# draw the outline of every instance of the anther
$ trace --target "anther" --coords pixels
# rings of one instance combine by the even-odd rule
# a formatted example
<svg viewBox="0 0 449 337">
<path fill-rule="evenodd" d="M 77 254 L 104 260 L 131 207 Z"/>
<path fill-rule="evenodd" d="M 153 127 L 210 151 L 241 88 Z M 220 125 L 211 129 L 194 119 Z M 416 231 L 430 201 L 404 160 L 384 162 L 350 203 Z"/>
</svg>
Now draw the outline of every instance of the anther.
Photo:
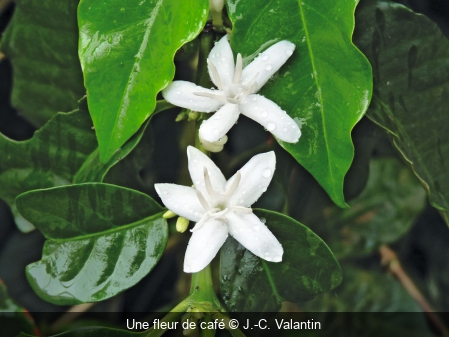
<svg viewBox="0 0 449 337">
<path fill-rule="evenodd" d="M 206 167 L 204 167 L 204 177 L 206 189 L 210 197 L 214 200 L 215 200 L 215 191 L 214 191 L 210 180 L 210 176 L 209 175 Z"/>
<path fill-rule="evenodd" d="M 208 59 L 207 58 L 207 63 L 212 73 L 214 79 L 215 79 L 218 89 L 222 90 L 223 88 L 222 84 L 221 79 L 217 70 L 214 64 Z"/>
<path fill-rule="evenodd" d="M 232 194 L 237 188 L 239 184 L 241 179 L 241 174 L 239 170 L 236 174 L 234 179 L 229 187 L 225 193 L 224 196 L 228 196 Z"/>
<path fill-rule="evenodd" d="M 239 83 L 241 78 L 242 72 L 242 57 L 240 53 L 238 53 L 237 57 L 235 70 L 234 75 L 234 84 L 235 84 Z"/>
</svg>

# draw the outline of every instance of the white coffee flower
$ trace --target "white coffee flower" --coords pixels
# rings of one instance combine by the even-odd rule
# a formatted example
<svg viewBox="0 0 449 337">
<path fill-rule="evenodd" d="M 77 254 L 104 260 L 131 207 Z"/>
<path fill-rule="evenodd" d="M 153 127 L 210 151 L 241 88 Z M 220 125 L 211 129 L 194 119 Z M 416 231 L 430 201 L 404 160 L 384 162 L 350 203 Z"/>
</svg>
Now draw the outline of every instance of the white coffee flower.
<svg viewBox="0 0 449 337">
<path fill-rule="evenodd" d="M 171 184 L 155 184 L 156 190 L 166 207 L 180 216 L 197 223 L 193 229 L 184 260 L 184 271 L 191 273 L 197 272 L 205 268 L 211 261 L 224 243 L 229 234 L 255 255 L 272 262 L 278 262 L 282 260 L 283 250 L 282 246 L 271 232 L 252 211 L 250 207 L 261 195 L 267 188 L 272 178 L 275 168 L 276 160 L 274 152 L 263 153 L 255 156 L 227 181 L 220 170 L 209 157 L 197 149 L 189 146 L 187 150 L 189 171 L 195 188 Z"/>
<path fill-rule="evenodd" d="M 260 95 L 255 94 L 286 61 L 293 53 L 296 45 L 286 40 L 277 43 L 270 47 L 253 60 L 249 65 L 242 69 L 242 57 L 238 53 L 236 62 L 234 66 L 234 58 L 226 35 L 213 48 L 208 58 L 208 69 L 213 83 L 217 86 L 219 90 L 207 89 L 186 81 L 173 81 L 162 93 L 165 99 L 175 105 L 196 111 L 209 113 L 216 111 L 214 115 L 202 123 L 199 130 L 199 138 L 210 143 L 215 143 L 223 137 L 236 122 L 241 113 L 262 125 L 276 137 L 285 142 L 294 143 L 298 141 L 301 135 L 301 131 L 293 119 L 274 102 Z"/>
</svg>

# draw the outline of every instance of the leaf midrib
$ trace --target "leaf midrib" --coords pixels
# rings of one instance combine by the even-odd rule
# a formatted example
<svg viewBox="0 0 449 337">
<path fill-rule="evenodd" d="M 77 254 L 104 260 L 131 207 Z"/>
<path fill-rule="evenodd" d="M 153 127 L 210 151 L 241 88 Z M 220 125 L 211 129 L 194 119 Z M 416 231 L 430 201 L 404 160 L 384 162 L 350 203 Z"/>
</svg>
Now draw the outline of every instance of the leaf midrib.
<svg viewBox="0 0 449 337">
<path fill-rule="evenodd" d="M 120 226 L 96 233 L 92 233 L 81 236 L 76 236 L 69 238 L 63 238 L 59 239 L 55 238 L 47 238 L 47 240 L 57 243 L 64 243 L 74 241 L 81 240 L 108 235 L 116 232 L 125 231 L 131 228 L 136 227 L 145 223 L 146 222 L 150 222 L 157 218 L 162 218 L 163 210 L 162 212 L 155 214 L 132 223 Z"/>
<path fill-rule="evenodd" d="M 313 74 L 313 78 L 317 89 L 321 89 L 318 82 L 318 73 L 316 70 L 314 59 L 314 56 L 312 48 L 309 37 L 309 34 L 303 9 L 302 0 L 298 0 L 297 2 L 300 10 L 300 14 L 304 29 L 309 56 L 310 57 Z M 335 181 L 331 165 L 331 160 L 328 142 L 328 138 L 325 121 L 324 112 L 324 106 L 323 101 L 322 94 L 321 90 L 318 90 L 318 93 L 320 105 L 320 113 L 323 125 L 324 140 L 325 142 L 328 167 L 329 172 L 332 183 L 332 190 L 336 196 L 336 193 L 335 187 Z"/>
<path fill-rule="evenodd" d="M 145 21 L 149 24 L 146 27 L 145 33 L 142 39 L 142 42 L 138 51 L 136 55 L 138 54 L 143 55 L 144 49 L 148 47 L 148 39 L 151 32 L 151 30 L 164 0 L 158 0 L 152 11 L 150 18 Z M 129 87 L 131 81 L 128 81 L 125 88 L 124 93 L 121 98 L 118 113 L 115 115 L 114 126 L 110 133 L 107 148 L 105 154 L 109 153 L 113 136 L 116 132 L 117 126 L 117 122 L 122 113 L 123 102 L 130 92 Z M 138 62 L 135 58 L 130 74 L 127 78 L 131 78 L 137 63 L 141 63 L 141 57 Z M 144 43 L 145 40 L 147 43 Z M 108 156 L 108 160 L 110 159 Z"/>
</svg>

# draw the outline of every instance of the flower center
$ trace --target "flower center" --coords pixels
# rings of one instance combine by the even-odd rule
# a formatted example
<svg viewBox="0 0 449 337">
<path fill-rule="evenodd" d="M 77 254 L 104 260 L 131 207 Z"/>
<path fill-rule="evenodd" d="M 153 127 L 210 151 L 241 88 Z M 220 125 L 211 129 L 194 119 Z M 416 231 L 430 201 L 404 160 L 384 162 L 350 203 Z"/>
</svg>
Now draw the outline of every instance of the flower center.
<svg viewBox="0 0 449 337">
<path fill-rule="evenodd" d="M 206 166 L 204 169 L 204 178 L 207 195 L 207 200 L 204 195 L 198 190 L 196 191 L 199 200 L 201 204 L 206 211 L 201 219 L 200 219 L 192 230 L 192 232 L 202 227 L 207 220 L 212 219 L 220 220 L 226 222 L 225 215 L 230 211 L 241 213 L 252 213 L 252 209 L 240 206 L 234 206 L 228 207 L 227 202 L 229 198 L 236 190 L 241 180 L 241 172 L 237 172 L 234 179 L 224 193 L 219 193 L 213 189 L 209 174 Z M 210 203 L 206 200 L 212 201 Z"/>
<path fill-rule="evenodd" d="M 224 86 L 221 78 L 218 71 L 213 63 L 208 59 L 207 61 L 213 77 L 216 83 L 218 88 L 225 95 L 219 95 L 203 92 L 194 92 L 195 95 L 200 96 L 207 97 L 223 103 L 240 104 L 243 99 L 247 96 L 256 92 L 258 85 L 256 81 L 259 73 L 257 73 L 245 84 L 241 83 L 241 78 L 243 70 L 242 65 L 243 64 L 240 52 L 237 56 L 236 64 L 234 73 L 233 84 L 228 86 Z"/>
</svg>

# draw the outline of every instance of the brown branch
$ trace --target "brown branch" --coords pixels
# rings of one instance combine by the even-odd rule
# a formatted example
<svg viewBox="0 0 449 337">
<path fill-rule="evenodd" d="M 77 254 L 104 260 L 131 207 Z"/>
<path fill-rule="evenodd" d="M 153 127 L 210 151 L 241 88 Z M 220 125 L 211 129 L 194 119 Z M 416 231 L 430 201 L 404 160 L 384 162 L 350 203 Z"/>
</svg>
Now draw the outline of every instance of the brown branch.
<svg viewBox="0 0 449 337">
<path fill-rule="evenodd" d="M 54 322 L 51 326 L 51 331 L 58 331 L 74 320 L 85 312 L 91 309 L 92 306 L 96 304 L 97 303 L 86 303 L 82 304 L 73 306 L 65 313 Z"/>
<path fill-rule="evenodd" d="M 403 268 L 396 253 L 392 249 L 387 246 L 382 246 L 378 249 L 381 256 L 381 265 L 388 268 L 389 272 L 393 274 L 403 286 L 410 295 L 421 307 L 426 314 L 428 318 L 440 332 L 442 337 L 449 337 L 449 332 L 447 328 L 443 323 L 435 312 L 435 311 L 422 294 L 413 281 Z"/>
</svg>

